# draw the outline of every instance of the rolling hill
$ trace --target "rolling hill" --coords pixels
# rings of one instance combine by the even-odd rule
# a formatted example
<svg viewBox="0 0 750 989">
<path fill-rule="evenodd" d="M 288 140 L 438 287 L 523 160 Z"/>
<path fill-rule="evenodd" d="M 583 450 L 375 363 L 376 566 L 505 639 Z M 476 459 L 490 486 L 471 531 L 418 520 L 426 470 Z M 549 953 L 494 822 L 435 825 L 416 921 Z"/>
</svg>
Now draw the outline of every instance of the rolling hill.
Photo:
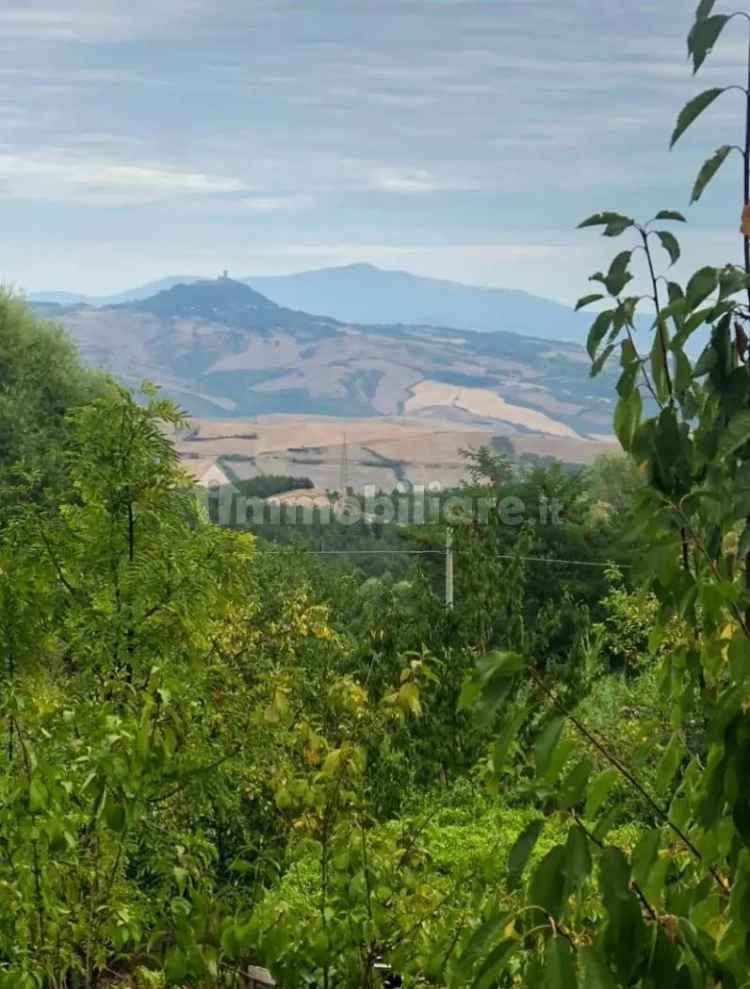
<svg viewBox="0 0 750 989">
<path fill-rule="evenodd" d="M 614 389 L 613 373 L 590 379 L 588 357 L 583 347 L 505 332 L 475 333 L 441 326 L 397 323 L 377 325 L 341 321 L 279 305 L 241 282 L 223 278 L 175 285 L 147 299 L 94 308 L 85 305 L 41 307 L 64 324 L 78 342 L 87 361 L 106 368 L 131 386 L 147 378 L 160 384 L 193 415 L 245 418 L 273 414 L 359 418 L 408 416 L 413 419 L 492 429 L 496 434 L 544 436 L 561 440 L 594 439 L 609 433 Z"/>
</svg>

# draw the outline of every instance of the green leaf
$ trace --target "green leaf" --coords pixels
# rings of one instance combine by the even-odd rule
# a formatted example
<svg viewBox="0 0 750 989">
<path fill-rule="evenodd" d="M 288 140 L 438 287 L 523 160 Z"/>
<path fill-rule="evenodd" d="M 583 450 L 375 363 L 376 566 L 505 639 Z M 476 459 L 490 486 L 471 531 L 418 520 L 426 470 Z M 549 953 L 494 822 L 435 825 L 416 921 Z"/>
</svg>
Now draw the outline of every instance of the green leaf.
<svg viewBox="0 0 750 989">
<path fill-rule="evenodd" d="M 507 756 L 508 751 L 520 728 L 529 713 L 528 709 L 522 708 L 513 715 L 504 725 L 497 737 L 492 750 L 492 757 L 493 767 L 496 773 L 499 773 Z"/>
<path fill-rule="evenodd" d="M 713 178 L 732 150 L 731 146 L 726 145 L 719 148 L 702 166 L 694 184 L 691 196 L 691 203 L 697 202 L 700 198 L 703 192 L 709 183 Z"/>
<path fill-rule="evenodd" d="M 473 670 L 467 676 L 463 683 L 459 696 L 457 706 L 459 711 L 468 711 L 474 708 L 477 702 L 483 687 L 483 681 L 481 676 L 477 670 Z"/>
<path fill-rule="evenodd" d="M 656 235 L 661 242 L 662 246 L 669 255 L 672 266 L 679 258 L 681 253 L 679 243 L 676 237 L 668 231 L 657 231 Z"/>
<path fill-rule="evenodd" d="M 579 957 L 582 973 L 582 989 L 618 989 L 614 978 L 598 949 L 592 946 L 585 946 L 579 949 Z"/>
<path fill-rule="evenodd" d="M 619 976 L 627 985 L 640 963 L 645 949 L 647 935 L 639 901 L 630 888 L 630 871 L 624 853 L 618 848 L 609 846 L 604 849 L 600 858 L 600 887 L 608 919 L 606 938 L 607 949 L 612 961 L 616 964 Z"/>
<path fill-rule="evenodd" d="M 614 769 L 607 769 L 593 779 L 588 788 L 585 816 L 589 820 L 593 819 L 601 808 L 608 796 L 618 778 L 618 772 Z"/>
<path fill-rule="evenodd" d="M 152 732 L 150 723 L 145 723 L 139 729 L 136 735 L 135 753 L 141 766 L 145 767 L 148 762 L 151 749 L 151 738 Z"/>
<path fill-rule="evenodd" d="M 166 955 L 164 971 L 168 985 L 182 985 L 189 972 L 188 962 L 182 951 L 178 947 L 172 947 Z"/>
<path fill-rule="evenodd" d="M 617 234 L 607 232 L 616 230 L 621 233 L 629 227 L 635 225 L 632 219 L 617 213 L 609 211 L 606 211 L 601 213 L 595 214 L 580 223 L 577 228 L 581 229 L 586 227 L 603 226 L 606 228 L 604 232 L 605 235 L 613 236 Z"/>
<path fill-rule="evenodd" d="M 635 367 L 639 367 L 639 359 L 637 351 L 633 342 L 630 338 L 625 338 L 621 344 L 621 350 L 620 363 L 623 368 Z"/>
<path fill-rule="evenodd" d="M 613 317 L 613 310 L 608 310 L 599 314 L 596 318 L 589 331 L 587 339 L 587 349 L 592 360 L 594 360 L 600 343 L 608 331 L 611 325 Z"/>
<path fill-rule="evenodd" d="M 501 675 L 497 675 L 492 677 L 482 690 L 473 712 L 477 724 L 484 727 L 488 727 L 492 721 L 498 709 L 509 694 L 513 685 L 513 680 Z"/>
<path fill-rule="evenodd" d="M 677 211 L 669 210 L 661 210 L 655 215 L 654 220 L 660 220 L 682 222 L 687 222 L 683 214 Z"/>
<path fill-rule="evenodd" d="M 627 270 L 632 256 L 632 251 L 628 250 L 620 253 L 613 259 L 606 277 L 604 283 L 609 293 L 614 297 L 618 296 L 633 277 Z"/>
<path fill-rule="evenodd" d="M 590 377 L 595 377 L 600 373 L 609 357 L 615 349 L 616 344 L 612 343 L 607 346 L 596 358 L 593 362 L 590 371 Z"/>
<path fill-rule="evenodd" d="M 676 125 L 671 138 L 670 147 L 673 147 L 680 137 L 706 108 L 710 105 L 724 92 L 724 88 L 712 88 L 701 93 L 688 102 L 679 113 Z"/>
<path fill-rule="evenodd" d="M 664 793 L 671 784 L 685 753 L 684 744 L 679 734 L 674 733 L 658 765 L 656 780 L 656 790 L 660 793 Z"/>
<path fill-rule="evenodd" d="M 699 70 L 716 42 L 729 19 L 729 15 L 714 15 L 701 18 L 695 22 L 688 36 L 688 52 L 692 56 L 694 74 Z"/>
<path fill-rule="evenodd" d="M 508 957 L 518 945 L 517 939 L 507 939 L 494 948 L 485 959 L 478 970 L 471 989 L 489 989 L 497 984 L 496 980 L 498 975 L 505 966 Z"/>
<path fill-rule="evenodd" d="M 529 904 L 540 908 L 546 913 L 557 919 L 560 915 L 565 898 L 566 884 L 563 870 L 565 863 L 565 846 L 557 845 L 548 852 L 538 865 L 533 875 L 529 886 L 528 899 Z"/>
<path fill-rule="evenodd" d="M 670 303 L 673 303 L 685 297 L 681 287 L 678 283 L 670 281 L 667 286 Z"/>
<path fill-rule="evenodd" d="M 737 293 L 746 289 L 750 281 L 744 269 L 734 265 L 727 265 L 719 272 L 719 301 L 723 300 Z"/>
<path fill-rule="evenodd" d="M 557 779 L 559 775 L 571 756 L 575 751 L 575 743 L 563 734 L 563 736 L 554 750 L 549 766 L 541 778 L 542 784 L 552 785 Z"/>
<path fill-rule="evenodd" d="M 29 808 L 32 814 L 42 813 L 48 806 L 49 797 L 47 789 L 45 785 L 40 779 L 35 777 L 30 781 L 28 794 Z"/>
<path fill-rule="evenodd" d="M 124 805 L 115 801 L 110 792 L 107 796 L 104 813 L 104 818 L 107 825 L 111 830 L 117 833 L 124 831 L 126 823 L 126 813 Z"/>
<path fill-rule="evenodd" d="M 666 402 L 669 396 L 669 382 L 665 354 L 665 350 L 668 346 L 668 335 L 665 323 L 660 323 L 654 335 L 650 356 L 653 383 L 657 396 L 661 402 Z"/>
<path fill-rule="evenodd" d="M 590 775 L 594 765 L 589 758 L 585 757 L 574 766 L 563 782 L 560 792 L 559 803 L 560 809 L 565 810 L 576 806 L 583 798 Z"/>
<path fill-rule="evenodd" d="M 508 856 L 508 882 L 511 889 L 516 888 L 519 884 L 531 853 L 545 825 L 544 819 L 540 818 L 529 823 L 515 842 Z"/>
<path fill-rule="evenodd" d="M 544 775 L 550 765 L 552 757 L 561 737 L 564 725 L 564 717 L 555 714 L 547 723 L 536 740 L 534 749 L 537 771 L 539 775 Z"/>
<path fill-rule="evenodd" d="M 695 21 L 706 19 L 710 14 L 715 4 L 716 0 L 700 0 L 695 15 Z"/>
<path fill-rule="evenodd" d="M 640 391 L 636 388 L 618 400 L 614 415 L 614 430 L 624 450 L 628 451 L 632 449 L 635 435 L 640 424 L 642 409 L 642 402 Z"/>
<path fill-rule="evenodd" d="M 632 327 L 639 300 L 639 297 L 628 297 L 618 301 L 613 317 L 613 329 L 610 335 L 610 339 L 614 339 L 619 331 L 626 326 Z"/>
<path fill-rule="evenodd" d="M 473 931 L 461 954 L 459 963 L 463 971 L 467 974 L 480 959 L 486 954 L 488 950 L 503 934 L 504 929 L 508 922 L 510 916 L 507 911 L 495 911 Z"/>
<path fill-rule="evenodd" d="M 481 673 L 486 677 L 502 676 L 511 678 L 523 670 L 526 665 L 526 660 L 522 654 L 515 652 L 496 650 L 485 655 L 477 660 L 477 666 Z"/>
<path fill-rule="evenodd" d="M 716 289 L 718 281 L 718 273 L 716 268 L 710 266 L 706 266 L 698 270 L 690 279 L 686 288 L 686 297 L 689 310 L 695 309 L 703 301 Z"/>
<path fill-rule="evenodd" d="M 621 351 L 620 362 L 621 366 L 624 370 L 619 379 L 616 387 L 619 396 L 623 397 L 629 394 L 635 386 L 635 382 L 640 366 L 640 361 L 637 352 L 633 343 L 629 338 L 625 338 L 621 344 Z"/>
<path fill-rule="evenodd" d="M 641 364 L 631 364 L 628 368 L 627 366 L 620 376 L 617 383 L 617 394 L 621 396 L 629 395 L 635 387 L 635 380 L 638 374 L 638 369 Z"/>
<path fill-rule="evenodd" d="M 578 984 L 576 972 L 575 954 L 569 942 L 564 937 L 556 936 L 550 939 L 547 945 L 545 956 L 544 981 L 544 989 L 576 989 Z"/>
<path fill-rule="evenodd" d="M 642 835 L 632 853 L 631 860 L 633 879 L 641 886 L 646 887 L 651 868 L 657 859 L 661 837 L 660 830 L 652 829 Z"/>
<path fill-rule="evenodd" d="M 750 410 L 740 410 L 730 421 L 723 431 L 719 447 L 719 456 L 723 459 L 733 454 L 750 439 Z"/>
<path fill-rule="evenodd" d="M 674 351 L 675 375 L 674 382 L 676 392 L 681 395 L 692 384 L 693 370 L 692 365 L 688 357 L 681 349 Z"/>
<path fill-rule="evenodd" d="M 575 311 L 577 311 L 606 297 L 600 293 L 593 293 L 585 296 L 579 299 L 575 307 Z"/>
<path fill-rule="evenodd" d="M 51 853 L 59 852 L 67 848 L 67 842 L 65 832 L 59 820 L 53 819 L 48 824 L 46 830 L 48 836 L 49 848 Z"/>
<path fill-rule="evenodd" d="M 473 710 L 474 718 L 480 726 L 487 727 L 493 719 L 499 706 L 507 697 L 513 686 L 513 678 L 525 665 L 524 657 L 516 653 L 504 652 L 494 652 L 483 657 L 477 661 L 477 668 L 472 672 L 463 685 L 458 704 L 460 710 Z"/>
<path fill-rule="evenodd" d="M 745 527 L 738 543 L 738 546 L 736 554 L 737 559 L 742 561 L 745 560 L 750 552 L 750 521 L 745 526 Z"/>
<path fill-rule="evenodd" d="M 563 870 L 572 887 L 577 887 L 587 879 L 591 872 L 592 866 L 592 860 L 588 837 L 580 826 L 576 825 L 570 828 L 565 848 L 565 861 Z"/>
<path fill-rule="evenodd" d="M 619 379 L 616 388 L 618 393 L 621 397 L 629 394 L 635 386 L 635 381 L 640 365 L 639 363 L 634 363 L 626 367 Z"/>
<path fill-rule="evenodd" d="M 677 323 L 681 321 L 687 307 L 685 298 L 679 298 L 660 309 L 662 319 L 665 320 L 671 318 Z"/>
<path fill-rule="evenodd" d="M 619 236 L 634 225 L 633 221 L 626 218 L 623 218 L 609 223 L 603 232 L 604 237 L 615 237 Z"/>
<path fill-rule="evenodd" d="M 675 351 L 684 346 L 685 343 L 694 332 L 702 326 L 710 322 L 710 318 L 713 312 L 714 307 L 710 306 L 695 310 L 687 319 L 682 320 L 679 330 L 670 345 L 671 349 Z"/>
</svg>

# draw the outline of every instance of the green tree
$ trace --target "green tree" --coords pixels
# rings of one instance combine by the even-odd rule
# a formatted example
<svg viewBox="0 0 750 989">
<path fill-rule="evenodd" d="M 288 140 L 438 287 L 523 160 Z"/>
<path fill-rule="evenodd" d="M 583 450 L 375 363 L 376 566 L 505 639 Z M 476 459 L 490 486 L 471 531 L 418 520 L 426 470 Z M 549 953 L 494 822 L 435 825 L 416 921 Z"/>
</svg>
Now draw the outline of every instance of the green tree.
<svg viewBox="0 0 750 989">
<path fill-rule="evenodd" d="M 660 650 L 658 681 L 671 735 L 652 779 L 633 754 L 625 758 L 603 729 L 588 726 L 554 686 L 515 653 L 500 651 L 481 661 L 464 695 L 485 718 L 495 716 L 505 697 L 512 696 L 519 666 L 531 677 L 537 696 L 537 729 L 532 747 L 523 749 L 525 770 L 536 779 L 538 798 L 551 816 L 569 821 L 568 836 L 529 869 L 522 911 L 511 907 L 505 948 L 493 960 L 493 978 L 544 986 L 735 987 L 746 985 L 750 962 L 748 950 L 749 803 L 744 784 L 750 753 L 750 717 L 747 704 L 750 645 L 747 478 L 750 465 L 750 378 L 745 327 L 750 314 L 744 298 L 750 290 L 750 227 L 743 218 L 745 266 L 703 267 L 683 286 L 660 275 L 654 248 L 663 248 L 672 264 L 679 256 L 679 242 L 664 224 L 685 222 L 680 212 L 662 209 L 647 224 L 611 211 L 591 216 L 582 227 L 601 227 L 607 237 L 633 236 L 636 245 L 619 253 L 607 271 L 592 277 L 604 290 L 585 297 L 579 305 L 608 300 L 590 329 L 589 346 L 595 374 L 617 350 L 622 368 L 614 425 L 622 446 L 641 468 L 646 481 L 635 519 L 646 545 L 640 574 L 658 604 L 649 635 L 649 651 Z M 714 13 L 714 0 L 700 0 L 687 45 L 697 72 L 729 21 L 748 15 Z M 611 828 L 622 814 L 633 814 L 632 804 L 608 800 L 618 780 L 639 804 L 632 841 L 618 841 Z M 679 116 L 672 143 L 729 87 L 709 90 L 690 101 Z M 509 859 L 509 882 L 521 876 L 540 828 L 522 834 Z M 636 350 L 635 315 L 644 302 L 653 308 L 652 347 L 647 355 Z M 703 166 L 693 189 L 694 202 L 736 146 L 726 144 Z M 749 122 L 743 139 L 742 202 L 745 218 L 750 197 L 750 91 L 745 90 Z M 625 294 L 638 261 L 643 261 L 650 289 L 645 297 Z M 696 364 L 685 351 L 686 341 L 704 326 L 711 337 Z M 675 638 L 675 621 L 684 632 Z"/>
<path fill-rule="evenodd" d="M 126 391 L 112 390 L 108 396 L 72 412 L 66 421 L 68 482 L 59 504 L 17 504 L 0 535 L 0 647 L 4 661 L 0 717 L 3 746 L 0 768 L 0 846 L 0 986 L 63 987 L 77 977 L 86 988 L 98 985 L 113 968 L 165 976 L 169 984 L 214 977 L 229 957 L 222 943 L 223 929 L 266 877 L 270 847 L 282 854 L 287 828 L 273 801 L 273 774 L 290 759 L 294 743 L 287 730 L 263 715 L 281 694 L 279 663 L 290 663 L 302 643 L 331 641 L 324 618 L 304 593 L 287 587 L 284 605 L 269 573 L 253 572 L 254 539 L 208 523 L 163 431 L 164 423 L 181 424 L 180 412 L 151 390 L 140 405 Z"/>
<path fill-rule="evenodd" d="M 619 453 L 601 454 L 586 471 L 586 482 L 591 497 L 595 504 L 603 504 L 609 512 L 619 519 L 631 520 L 637 494 L 643 489 L 644 479 L 632 457 Z"/>
<path fill-rule="evenodd" d="M 18 485 L 27 497 L 30 483 L 32 493 L 55 492 L 64 481 L 63 451 L 67 437 L 66 414 L 72 409 L 87 403 L 112 388 L 103 373 L 84 368 L 73 344 L 60 328 L 34 316 L 20 299 L 5 291 L 0 291 L 0 483 L 5 489 L 6 503 L 9 495 L 8 485 Z M 19 478 L 10 475 L 13 468 L 31 474 L 24 488 Z"/>
</svg>

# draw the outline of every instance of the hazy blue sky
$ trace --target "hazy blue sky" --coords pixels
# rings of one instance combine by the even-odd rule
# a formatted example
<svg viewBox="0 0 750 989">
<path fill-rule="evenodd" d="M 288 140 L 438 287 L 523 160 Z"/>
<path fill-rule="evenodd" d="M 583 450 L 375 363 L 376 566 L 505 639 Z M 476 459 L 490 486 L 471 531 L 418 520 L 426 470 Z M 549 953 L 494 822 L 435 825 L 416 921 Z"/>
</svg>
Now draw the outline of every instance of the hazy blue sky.
<svg viewBox="0 0 750 989">
<path fill-rule="evenodd" d="M 741 96 L 728 93 L 670 155 L 666 146 L 676 111 L 703 86 L 742 81 L 746 25 L 732 22 L 708 69 L 692 80 L 683 46 L 695 0 L 194 0 L 4 0 L 0 14 L 0 279 L 26 288 L 110 292 L 167 274 L 267 274 L 358 261 L 490 285 L 515 287 L 566 300 L 576 297 L 611 245 L 572 228 L 581 217 L 603 207 L 645 213 L 663 206 L 686 209 L 690 185 L 700 163 L 718 144 L 739 142 Z M 690 216 L 695 228 L 686 240 L 689 260 L 723 262 L 738 253 L 738 157 Z"/>
</svg>

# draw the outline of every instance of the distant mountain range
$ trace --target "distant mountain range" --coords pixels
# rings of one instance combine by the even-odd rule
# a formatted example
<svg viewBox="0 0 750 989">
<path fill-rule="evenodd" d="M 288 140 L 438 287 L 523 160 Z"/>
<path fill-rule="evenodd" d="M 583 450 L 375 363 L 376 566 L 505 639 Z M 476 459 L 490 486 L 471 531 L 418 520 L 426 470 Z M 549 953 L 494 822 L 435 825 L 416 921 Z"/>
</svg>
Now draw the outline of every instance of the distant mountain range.
<svg viewBox="0 0 750 989">
<path fill-rule="evenodd" d="M 406 323 L 450 326 L 457 329 L 484 332 L 507 331 L 525 336 L 560 341 L 584 342 L 590 320 L 587 316 L 555 302 L 519 291 L 471 286 L 449 281 L 421 277 L 398 271 L 387 271 L 368 264 L 355 264 L 281 276 L 251 277 L 239 279 L 280 305 L 308 312 L 324 312 L 340 321 L 377 324 Z M 120 294 L 104 297 L 94 297 L 65 292 L 43 292 L 29 295 L 31 302 L 102 307 L 143 300 L 175 286 L 200 280 L 187 276 L 175 276 L 146 284 Z"/>
<path fill-rule="evenodd" d="M 272 413 L 358 417 L 401 416 L 492 428 L 497 434 L 535 434 L 561 438 L 594 437 L 610 433 L 615 371 L 590 379 L 588 354 L 579 345 L 502 331 L 477 333 L 436 324 L 387 323 L 380 325 L 313 314 L 278 304 L 241 282 L 225 278 L 180 283 L 145 299 L 98 307 L 37 302 L 36 308 L 60 321 L 78 342 L 86 359 L 133 385 L 147 378 L 158 383 L 193 415 L 246 417 Z"/>
<path fill-rule="evenodd" d="M 420 277 L 398 271 L 385 271 L 366 263 L 283 276 L 262 277 L 247 280 L 253 287 L 282 305 L 314 312 L 327 312 L 341 320 L 366 323 L 406 323 L 440 325 L 482 332 L 504 331 L 537 338 L 583 342 L 590 322 L 587 316 L 555 302 L 519 291 L 471 286 L 451 281 Z"/>
<path fill-rule="evenodd" d="M 95 296 L 66 291 L 45 291 L 29 293 L 27 297 L 29 302 L 35 304 L 47 304 L 64 307 L 85 305 L 95 307 L 102 307 L 121 304 L 129 302 L 144 300 L 179 284 L 187 284 L 203 280 L 197 276 L 184 275 L 168 277 L 156 280 L 119 293 L 103 296 Z"/>
</svg>

